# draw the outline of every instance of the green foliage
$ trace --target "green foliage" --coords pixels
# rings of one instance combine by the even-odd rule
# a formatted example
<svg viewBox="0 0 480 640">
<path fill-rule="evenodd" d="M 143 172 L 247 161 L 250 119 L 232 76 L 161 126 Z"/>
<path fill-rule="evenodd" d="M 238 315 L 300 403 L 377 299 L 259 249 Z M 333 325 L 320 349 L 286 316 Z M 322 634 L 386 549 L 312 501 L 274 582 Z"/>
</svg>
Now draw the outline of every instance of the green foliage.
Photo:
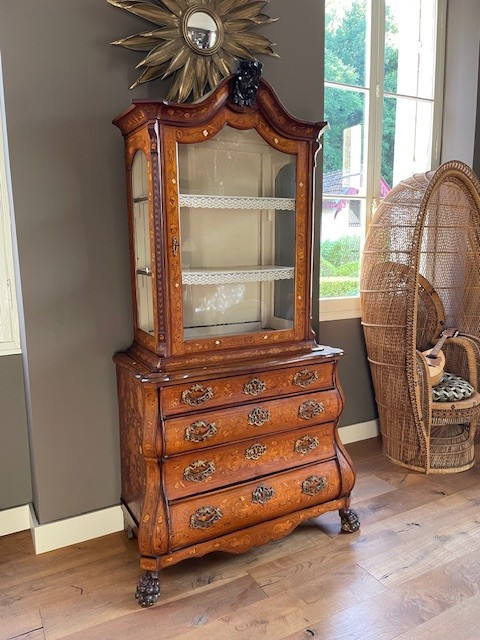
<svg viewBox="0 0 480 640">
<path fill-rule="evenodd" d="M 320 278 L 320 298 L 350 297 L 359 295 L 359 281 L 358 277 L 356 278 L 338 277 L 340 278 Z"/>
<path fill-rule="evenodd" d="M 324 100 L 325 118 L 331 125 L 331 129 L 325 134 L 324 143 L 324 172 L 340 171 L 343 167 L 343 133 L 345 129 L 363 122 L 364 118 L 364 98 L 363 94 L 330 87 L 325 87 Z"/>
<path fill-rule="evenodd" d="M 326 50 L 337 56 L 355 75 L 355 82 L 351 83 L 363 86 L 365 82 L 366 12 L 366 0 L 354 0 L 350 10 L 343 14 L 342 7 L 331 3 L 326 15 L 325 34 L 325 42 Z M 347 78 L 332 77 L 330 68 L 326 64 L 325 77 L 328 81 L 350 83 Z"/>
<path fill-rule="evenodd" d="M 393 187 L 393 164 L 394 154 L 395 132 L 396 104 L 396 100 L 391 98 L 384 99 L 383 116 L 382 158 L 382 176 L 389 186 Z"/>
<path fill-rule="evenodd" d="M 360 238 L 353 236 L 344 236 L 336 240 L 324 240 L 320 249 L 320 298 L 337 298 L 347 296 L 354 296 L 358 295 L 358 280 L 360 265 Z"/>
<path fill-rule="evenodd" d="M 337 272 L 337 268 L 333 265 L 327 260 L 321 256 L 320 259 L 320 277 L 325 277 L 338 275 Z"/>
<path fill-rule="evenodd" d="M 341 266 L 337 270 L 338 275 L 349 276 L 353 276 L 358 278 L 359 272 L 359 262 L 358 257 L 357 259 L 346 263 Z"/>
<path fill-rule="evenodd" d="M 335 275 L 342 275 L 338 273 L 338 269 L 343 267 L 347 263 L 354 262 L 358 263 L 360 251 L 360 238 L 356 236 L 344 236 L 334 241 L 328 240 L 321 243 L 321 259 L 325 260 L 336 268 L 336 272 Z"/>
<path fill-rule="evenodd" d="M 354 296 L 358 295 L 359 269 L 360 245 L 360 238 L 353 236 L 346 236 L 334 241 L 324 241 L 321 246 L 320 267 L 320 298 Z"/>
</svg>

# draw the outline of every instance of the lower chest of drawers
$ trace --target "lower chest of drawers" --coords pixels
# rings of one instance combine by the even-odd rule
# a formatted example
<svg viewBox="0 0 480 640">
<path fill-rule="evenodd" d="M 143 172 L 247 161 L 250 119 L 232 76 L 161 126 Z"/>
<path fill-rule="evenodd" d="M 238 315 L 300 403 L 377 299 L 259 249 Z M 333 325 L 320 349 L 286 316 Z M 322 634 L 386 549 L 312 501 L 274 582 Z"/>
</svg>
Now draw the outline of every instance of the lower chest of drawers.
<svg viewBox="0 0 480 640">
<path fill-rule="evenodd" d="M 194 544 L 241 529 L 330 500 L 338 499 L 341 489 L 341 480 L 338 467 L 335 461 L 331 460 L 301 467 L 293 470 L 272 475 L 233 487 L 199 495 L 178 502 L 170 506 L 170 545 L 173 550 Z"/>
<path fill-rule="evenodd" d="M 338 389 L 329 389 L 270 400 L 245 401 L 237 406 L 210 410 L 206 408 L 193 414 L 165 418 L 162 422 L 163 452 L 166 457 L 191 451 L 198 451 L 215 446 L 252 438 L 260 438 L 270 434 L 288 431 L 307 426 L 335 421 L 341 410 L 342 400 Z"/>
<path fill-rule="evenodd" d="M 341 484 L 335 456 L 335 424 L 342 407 L 341 393 L 333 386 L 332 367 L 287 368 L 283 371 L 265 372 L 241 377 L 170 388 L 160 396 L 164 413 L 161 421 L 162 455 L 159 459 L 162 470 L 163 493 L 169 510 L 169 545 L 172 550 L 222 535 L 320 502 L 338 497 Z M 184 408 L 193 397 L 201 398 L 200 403 L 188 412 Z M 214 405 L 232 399 L 238 402 L 227 406 Z M 279 389 L 280 393 L 273 399 L 267 395 Z M 242 393 L 245 387 L 249 390 L 255 389 L 256 394 Z M 169 415 L 173 409 L 178 415 Z"/>
<path fill-rule="evenodd" d="M 197 452 L 191 452 L 164 460 L 164 473 L 165 493 L 168 500 L 173 500 L 245 481 L 251 479 L 303 465 L 313 461 L 333 458 L 335 454 L 332 423 L 321 425 L 313 425 L 306 428 L 259 437 L 207 449 Z"/>
<path fill-rule="evenodd" d="M 140 550 L 144 567 L 163 566 L 186 557 L 217 549 L 232 550 L 231 536 L 242 540 L 243 549 L 258 543 L 249 531 L 263 526 L 259 539 L 265 541 L 279 536 L 278 531 L 286 531 L 303 511 L 313 513 L 329 503 L 335 509 L 347 503 L 354 478 L 350 464 L 336 435 L 336 425 L 344 402 L 336 383 L 337 357 L 323 361 L 310 358 L 307 363 L 293 366 L 288 365 L 215 379 L 189 376 L 190 381 L 146 382 L 122 370 L 118 372 L 121 420 L 122 478 L 122 496 L 124 505 L 138 527 Z M 282 518 L 288 518 L 284 524 L 278 524 Z"/>
</svg>

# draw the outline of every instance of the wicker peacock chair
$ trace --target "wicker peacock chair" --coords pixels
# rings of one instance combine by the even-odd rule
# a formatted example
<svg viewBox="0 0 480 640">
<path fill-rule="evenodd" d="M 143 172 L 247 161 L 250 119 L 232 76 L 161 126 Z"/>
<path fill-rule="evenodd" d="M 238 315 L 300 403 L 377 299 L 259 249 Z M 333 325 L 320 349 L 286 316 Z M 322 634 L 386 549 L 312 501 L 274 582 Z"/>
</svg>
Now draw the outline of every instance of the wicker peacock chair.
<svg viewBox="0 0 480 640">
<path fill-rule="evenodd" d="M 388 458 L 405 467 L 428 473 L 448 473 L 466 470 L 474 464 L 474 439 L 480 414 L 480 396 L 477 390 L 480 360 L 480 184 L 473 172 L 463 163 L 455 161 L 443 164 L 437 171 L 414 176 L 396 186 L 381 203 L 373 219 L 366 241 L 362 264 L 361 289 L 362 321 L 379 414 L 384 451 Z M 445 327 L 458 327 L 460 336 L 445 341 L 446 371 L 471 385 L 464 395 L 449 391 L 443 401 L 433 400 L 427 359 L 421 352 L 431 348 Z M 441 384 L 448 382 L 445 376 Z"/>
</svg>

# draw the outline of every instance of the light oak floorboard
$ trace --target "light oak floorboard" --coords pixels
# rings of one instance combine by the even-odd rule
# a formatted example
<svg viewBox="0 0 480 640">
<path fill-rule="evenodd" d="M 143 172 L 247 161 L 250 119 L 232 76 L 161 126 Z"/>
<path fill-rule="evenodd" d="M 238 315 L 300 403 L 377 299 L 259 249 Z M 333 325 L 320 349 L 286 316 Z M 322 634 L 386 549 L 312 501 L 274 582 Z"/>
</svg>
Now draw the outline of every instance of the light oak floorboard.
<svg viewBox="0 0 480 640">
<path fill-rule="evenodd" d="M 303 640 L 309 637 L 325 640 L 396 640 L 400 637 L 404 640 L 438 640 L 438 634 L 443 634 L 443 621 L 460 606 L 462 610 L 468 610 L 476 621 L 477 629 L 480 618 L 478 603 L 478 595 L 480 588 L 480 559 L 477 552 L 465 555 L 461 560 L 456 560 L 360 603 L 339 614 L 327 617 L 323 615 L 318 621 L 293 634 L 283 636 L 284 640 Z M 432 635 L 415 635 L 423 626 Z M 449 639 L 463 640 L 463 636 L 453 633 Z M 439 635 L 446 639 L 448 635 Z M 473 628 L 467 625 L 467 629 Z"/>
<path fill-rule="evenodd" d="M 353 563 L 360 563 L 366 559 L 375 557 L 382 553 L 388 558 L 403 544 L 409 543 L 415 546 L 419 541 L 428 540 L 434 536 L 439 528 L 443 526 L 446 520 L 456 523 L 474 510 L 472 494 L 479 494 L 478 488 L 442 498 L 426 509 L 422 506 L 382 521 L 369 524 L 367 520 L 363 521 L 360 532 L 352 535 L 339 535 L 327 543 L 320 540 L 313 555 L 310 549 L 301 549 L 282 558 L 248 569 L 250 573 L 268 595 L 273 595 L 287 588 L 300 584 L 316 573 L 332 571 Z"/>
<path fill-rule="evenodd" d="M 124 533 L 111 535 L 35 557 L 29 531 L 0 538 L 0 640 L 167 640 L 175 638 L 182 640 L 353 640 L 480 640 L 480 465 L 465 473 L 441 476 L 424 476 L 393 465 L 382 455 L 378 439 L 347 446 L 357 469 L 357 483 L 351 500 L 362 521 L 361 531 L 351 535 L 341 534 L 338 513 L 328 513 L 308 522 L 283 539 L 240 555 L 214 553 L 201 558 L 192 558 L 161 572 L 161 596 L 156 606 L 146 610 L 139 608 L 133 597 L 139 572 L 136 542 L 127 539 Z"/>
<path fill-rule="evenodd" d="M 422 574 L 433 568 L 440 566 L 455 558 L 459 558 L 471 551 L 480 550 L 480 512 L 467 515 L 461 521 L 448 519 L 434 532 L 428 537 L 395 547 L 395 557 L 392 559 L 392 552 L 384 552 L 365 560 L 361 560 L 357 563 L 364 568 L 384 585 L 390 587 Z"/>
<path fill-rule="evenodd" d="M 26 634 L 42 627 L 42 621 L 40 613 L 38 609 L 32 608 L 27 610 L 23 608 L 7 605 L 0 604 L 0 640 L 9 640 Z"/>
<path fill-rule="evenodd" d="M 233 609 L 246 607 L 253 602 L 266 599 L 265 594 L 250 576 L 245 576 L 220 587 L 166 604 L 159 603 L 156 607 L 141 611 L 137 608 L 132 612 L 105 623 L 81 630 L 72 634 L 59 632 L 61 627 L 52 625 L 46 618 L 44 622 L 47 639 L 64 638 L 71 640 L 130 640 L 140 633 L 142 640 L 158 640 L 160 631 L 162 640 L 176 638 L 189 629 L 198 629 Z M 63 630 L 71 631 L 77 624 L 69 620 L 68 627 L 63 626 Z"/>
<path fill-rule="evenodd" d="M 266 640 L 276 640 L 317 620 L 321 611 L 326 616 L 333 615 L 386 590 L 374 579 L 354 564 L 331 574 L 320 574 L 293 590 L 284 590 L 279 594 L 223 617 L 215 623 L 208 625 L 199 631 L 181 636 L 182 640 L 251 640 L 259 638 Z"/>
<path fill-rule="evenodd" d="M 412 630 L 397 637 L 395 640 L 441 640 L 478 640 L 480 636 L 478 621 L 478 614 L 474 615 L 480 608 L 480 596 L 477 596 L 467 601 L 462 602 L 433 619 L 428 621 Z"/>
<path fill-rule="evenodd" d="M 43 631 L 43 629 L 39 628 L 41 629 L 34 630 L 28 633 L 18 636 L 13 640 L 45 640 L 45 635 Z"/>
</svg>

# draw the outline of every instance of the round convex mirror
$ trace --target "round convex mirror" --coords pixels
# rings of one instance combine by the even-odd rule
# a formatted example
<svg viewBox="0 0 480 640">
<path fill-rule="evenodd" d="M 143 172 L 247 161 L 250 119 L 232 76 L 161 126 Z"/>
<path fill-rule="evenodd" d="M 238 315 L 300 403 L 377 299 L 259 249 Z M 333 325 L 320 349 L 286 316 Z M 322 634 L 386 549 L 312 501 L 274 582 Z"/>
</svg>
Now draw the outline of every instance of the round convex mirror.
<svg viewBox="0 0 480 640">
<path fill-rule="evenodd" d="M 200 52 L 208 53 L 216 48 L 219 36 L 219 30 L 218 25 L 211 15 L 201 10 L 195 10 L 187 17 L 186 24 L 186 36 L 193 48 Z"/>
</svg>

